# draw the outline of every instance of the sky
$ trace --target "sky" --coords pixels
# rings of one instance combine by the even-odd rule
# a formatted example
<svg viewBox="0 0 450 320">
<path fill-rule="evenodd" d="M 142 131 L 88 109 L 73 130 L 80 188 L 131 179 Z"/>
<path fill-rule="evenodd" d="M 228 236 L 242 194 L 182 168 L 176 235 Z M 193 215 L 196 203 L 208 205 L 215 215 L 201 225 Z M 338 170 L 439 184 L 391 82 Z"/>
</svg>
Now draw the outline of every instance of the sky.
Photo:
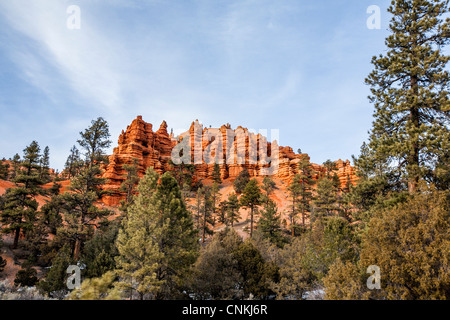
<svg viewBox="0 0 450 320">
<path fill-rule="evenodd" d="M 61 171 L 71 148 L 91 121 L 101 116 L 109 123 L 112 143 L 109 154 L 116 145 L 119 135 L 139 114 L 157 130 L 164 119 L 176 134 L 185 131 L 196 118 L 206 126 L 218 127 L 229 122 L 233 129 L 240 125 L 255 130 L 279 130 L 279 145 L 292 147 L 310 155 L 312 163 L 322 163 L 326 160 L 348 159 L 359 154 L 361 143 L 367 139 L 372 121 L 373 107 L 367 98 L 371 89 L 363 82 L 372 70 L 371 57 L 386 52 L 384 41 L 388 33 L 389 17 L 386 10 L 390 1 L 361 0 L 120 0 L 0 0 L 0 158 L 11 158 L 16 153 L 23 154 L 23 149 L 35 139 L 42 148 L 49 145 L 51 167 Z M 370 5 L 378 5 L 381 10 L 380 29 L 369 29 L 366 22 L 372 15 L 366 11 Z M 80 10 L 72 11 L 74 5 Z"/>
</svg>

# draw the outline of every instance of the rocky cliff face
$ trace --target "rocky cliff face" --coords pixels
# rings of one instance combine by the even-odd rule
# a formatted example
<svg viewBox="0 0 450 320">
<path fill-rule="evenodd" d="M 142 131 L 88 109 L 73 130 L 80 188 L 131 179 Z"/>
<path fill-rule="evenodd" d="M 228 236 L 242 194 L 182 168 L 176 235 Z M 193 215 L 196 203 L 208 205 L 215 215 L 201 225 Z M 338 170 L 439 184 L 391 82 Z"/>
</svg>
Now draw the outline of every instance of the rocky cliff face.
<svg viewBox="0 0 450 320">
<path fill-rule="evenodd" d="M 246 167 L 252 177 L 272 174 L 288 184 L 297 172 L 298 163 L 302 157 L 310 157 L 306 154 L 297 154 L 289 147 L 277 146 L 276 141 L 269 143 L 264 135 L 251 133 L 245 128 L 239 127 L 233 130 L 229 124 L 216 128 L 204 128 L 197 120 L 192 123 L 189 130 L 176 138 L 167 132 L 167 125 L 164 120 L 158 130 L 154 133 L 152 124 L 143 121 L 141 116 L 138 116 L 119 137 L 118 145 L 109 159 L 109 164 L 103 176 L 110 182 L 104 187 L 112 193 L 102 199 L 106 205 L 118 205 L 123 196 L 119 190 L 121 183 L 125 180 L 126 172 L 123 168 L 123 164 L 133 164 L 133 158 L 137 160 L 139 176 L 143 175 L 147 167 L 153 167 L 157 172 L 162 173 L 171 169 L 170 160 L 187 162 L 195 165 L 195 177 L 199 180 L 211 178 L 215 162 L 219 162 L 222 179 L 234 179 Z M 354 184 L 357 180 L 355 169 L 351 166 L 349 161 L 338 160 L 336 172 L 343 186 L 349 182 Z M 326 171 L 324 167 L 316 164 L 312 164 L 317 176 Z"/>
</svg>

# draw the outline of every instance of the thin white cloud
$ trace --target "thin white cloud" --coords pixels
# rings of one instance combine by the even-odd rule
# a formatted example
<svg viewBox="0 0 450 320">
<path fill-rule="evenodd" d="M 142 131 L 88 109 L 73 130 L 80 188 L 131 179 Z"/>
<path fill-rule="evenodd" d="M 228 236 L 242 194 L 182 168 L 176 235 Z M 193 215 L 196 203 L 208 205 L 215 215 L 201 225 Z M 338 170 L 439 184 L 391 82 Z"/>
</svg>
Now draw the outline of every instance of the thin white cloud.
<svg viewBox="0 0 450 320">
<path fill-rule="evenodd" d="M 45 0 L 31 1 L 0 1 L 0 11 L 3 16 L 13 28 L 32 40 L 37 47 L 36 51 L 31 53 L 17 52 L 11 52 L 19 66 L 32 83 L 44 90 L 47 91 L 45 75 L 39 71 L 39 66 L 35 64 L 40 58 L 52 65 L 64 76 L 60 81 L 65 81 L 83 98 L 96 102 L 99 107 L 110 112 L 117 112 L 121 102 L 120 77 L 114 69 L 115 62 L 114 57 L 115 46 L 102 36 L 96 29 L 94 25 L 84 14 L 83 5 L 81 11 L 82 26 L 80 30 L 71 30 L 67 28 L 66 21 L 69 16 L 66 11 L 68 5 L 60 1 L 49 1 Z M 35 55 L 41 55 L 38 59 Z"/>
</svg>

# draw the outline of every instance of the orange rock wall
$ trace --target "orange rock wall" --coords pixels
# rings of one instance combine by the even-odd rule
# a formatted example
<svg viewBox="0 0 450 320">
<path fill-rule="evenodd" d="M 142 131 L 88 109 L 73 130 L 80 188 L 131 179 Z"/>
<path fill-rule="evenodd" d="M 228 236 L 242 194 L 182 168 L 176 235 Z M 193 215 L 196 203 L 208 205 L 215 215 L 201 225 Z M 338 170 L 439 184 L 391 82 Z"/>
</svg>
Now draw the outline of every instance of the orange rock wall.
<svg viewBox="0 0 450 320">
<path fill-rule="evenodd" d="M 132 164 L 135 158 L 138 162 L 138 175 L 143 176 L 147 167 L 152 167 L 160 173 L 170 170 L 169 161 L 172 155 L 172 150 L 176 151 L 184 145 L 190 145 L 190 161 L 195 164 L 195 178 L 199 180 L 211 178 L 216 157 L 219 159 L 222 179 L 234 179 L 246 167 L 252 177 L 261 176 L 270 165 L 263 162 L 273 155 L 278 161 L 278 169 L 273 174 L 288 184 L 298 172 L 298 163 L 302 157 L 310 157 L 306 154 L 297 154 L 289 147 L 278 147 L 275 140 L 272 146 L 263 135 L 250 133 L 246 128 L 238 127 L 234 131 L 228 123 L 219 128 L 204 128 L 197 120 L 192 123 L 188 131 L 175 138 L 167 133 L 167 123 L 163 122 L 158 130 L 154 133 L 152 124 L 143 121 L 140 115 L 120 135 L 117 146 L 110 157 L 104 176 L 109 181 L 105 188 L 110 191 L 110 195 L 104 197 L 103 201 L 108 205 L 118 205 L 123 196 L 119 190 L 121 183 L 125 180 L 126 172 L 123 168 L 123 164 Z M 353 185 L 357 179 L 355 169 L 351 166 L 349 161 L 338 160 L 336 173 L 344 187 L 349 180 Z M 317 176 L 321 173 L 325 173 L 326 169 L 322 165 L 312 164 Z M 262 145 L 267 145 L 267 150 L 261 154 L 257 152 Z M 230 154 L 234 155 L 234 161 L 230 161 Z M 238 162 L 238 154 L 243 156 Z M 257 147 L 250 149 L 250 144 Z M 250 159 L 256 160 L 251 163 Z"/>
</svg>

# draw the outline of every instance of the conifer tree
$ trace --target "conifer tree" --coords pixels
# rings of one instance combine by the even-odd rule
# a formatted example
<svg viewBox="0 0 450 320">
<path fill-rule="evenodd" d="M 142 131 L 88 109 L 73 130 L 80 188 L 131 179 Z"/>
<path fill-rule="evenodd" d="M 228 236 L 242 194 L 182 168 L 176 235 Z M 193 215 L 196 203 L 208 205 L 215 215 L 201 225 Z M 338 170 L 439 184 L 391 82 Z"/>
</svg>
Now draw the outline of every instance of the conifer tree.
<svg viewBox="0 0 450 320">
<path fill-rule="evenodd" d="M 302 224 L 304 229 L 306 226 L 306 216 L 311 213 L 311 201 L 313 200 L 312 187 L 316 182 L 312 177 L 314 172 L 311 164 L 307 158 L 302 157 L 299 163 L 298 168 L 299 171 L 298 176 L 300 183 L 299 206 L 299 210 L 302 216 Z"/>
<path fill-rule="evenodd" d="M 212 215 L 213 211 L 212 188 L 208 186 L 205 186 L 202 193 L 203 197 L 202 201 L 203 201 L 202 211 L 201 224 L 201 239 L 202 243 L 205 243 L 207 235 L 212 235 L 213 231 L 211 227 L 214 223 Z"/>
<path fill-rule="evenodd" d="M 329 159 L 322 163 L 326 170 L 325 175 L 328 179 L 330 179 L 331 173 L 335 170 L 337 170 L 337 166 L 335 162 L 334 162 Z"/>
<path fill-rule="evenodd" d="M 177 181 L 169 172 L 163 174 L 158 185 L 159 176 L 152 168 L 148 168 L 146 174 L 140 181 L 138 187 L 138 195 L 128 209 L 127 217 L 123 221 L 123 226 L 118 235 L 117 242 L 117 248 L 119 252 L 117 259 L 118 273 L 121 279 L 122 287 L 137 291 L 142 299 L 147 298 L 160 299 L 181 296 L 181 287 L 190 267 L 195 260 L 198 246 L 196 232 L 193 226 L 192 217 L 185 207 Z"/>
<path fill-rule="evenodd" d="M 0 179 L 6 180 L 8 179 L 9 169 L 9 164 L 2 161 L 0 161 Z"/>
<path fill-rule="evenodd" d="M 237 194 L 241 194 L 246 186 L 250 180 L 250 175 L 247 169 L 245 167 L 238 175 L 233 183 L 233 185 L 234 189 Z"/>
<path fill-rule="evenodd" d="M 271 193 L 272 193 L 274 188 L 276 187 L 276 183 L 268 176 L 265 176 L 263 180 L 263 183 L 262 188 L 265 192 L 264 199 L 265 197 L 264 202 L 268 203 L 270 198 L 269 198 Z"/>
<path fill-rule="evenodd" d="M 10 159 L 12 163 L 12 170 L 10 178 L 12 181 L 16 177 L 19 171 L 21 163 L 22 162 L 19 154 L 16 153 L 12 159 Z"/>
<path fill-rule="evenodd" d="M 124 205 L 125 206 L 129 204 L 131 203 L 136 186 L 139 181 L 138 170 L 138 159 L 134 158 L 132 162 L 132 164 L 125 164 L 124 163 L 123 168 L 127 173 L 125 177 L 126 179 L 122 183 L 120 187 L 120 191 L 125 193 L 126 195 Z M 126 210 L 126 207 L 122 208 Z"/>
<path fill-rule="evenodd" d="M 133 298 L 133 290 L 138 293 L 141 299 L 150 294 L 155 295 L 158 290 L 160 290 L 163 280 L 159 279 L 157 273 L 163 258 L 163 254 L 160 250 L 158 241 L 162 238 L 163 229 L 167 227 L 167 223 L 158 216 L 157 201 L 154 196 L 156 192 L 159 176 L 152 168 L 148 168 L 144 176 L 140 181 L 137 189 L 138 194 L 133 202 L 127 209 L 127 216 L 122 222 L 122 227 L 119 231 L 117 238 L 116 244 L 119 254 L 116 259 L 120 281 L 120 287 L 131 294 L 130 298 Z"/>
<path fill-rule="evenodd" d="M 296 217 L 300 210 L 300 197 L 302 189 L 302 185 L 300 179 L 300 175 L 296 174 L 293 179 L 291 183 L 287 188 L 290 194 L 291 200 L 292 198 L 292 203 L 290 206 L 290 213 L 289 211 L 291 234 L 293 236 L 295 236 L 296 232 L 295 233 L 296 227 Z"/>
<path fill-rule="evenodd" d="M 232 228 L 234 225 L 234 223 L 239 221 L 240 217 L 239 211 L 240 205 L 239 200 L 235 193 L 233 193 L 228 196 L 226 207 L 227 214 L 227 218 Z"/>
<path fill-rule="evenodd" d="M 46 146 L 40 159 L 40 165 L 39 172 L 40 178 L 43 182 L 44 184 L 49 182 L 51 181 L 50 174 L 49 169 L 50 171 L 50 153 L 49 148 L 50 147 Z"/>
<path fill-rule="evenodd" d="M 21 231 L 27 232 L 33 230 L 38 204 L 35 198 L 36 195 L 43 193 L 41 186 L 43 183 L 39 176 L 39 170 L 40 148 L 37 142 L 33 141 L 29 146 L 24 149 L 24 159 L 20 166 L 23 168 L 18 171 L 16 176 L 13 181 L 17 184 L 15 187 L 8 189 L 4 197 L 3 209 L 1 213 L 1 220 L 4 225 L 3 232 L 8 233 L 14 233 L 13 249 L 17 247 Z"/>
<path fill-rule="evenodd" d="M 79 260 L 83 245 L 88 239 L 94 228 L 105 222 L 105 218 L 112 213 L 107 209 L 100 209 L 95 204 L 103 192 L 99 189 L 104 183 L 104 179 L 99 177 L 100 168 L 96 165 L 91 167 L 86 167 L 80 170 L 80 172 L 76 177 L 72 179 L 69 187 L 70 191 L 64 193 L 60 196 L 63 202 L 64 222 L 64 226 L 57 231 L 65 234 L 68 238 L 72 240 L 73 246 L 73 256 L 75 261 Z"/>
<path fill-rule="evenodd" d="M 217 203 L 219 200 L 221 195 L 220 190 L 218 183 L 214 182 L 213 183 L 211 186 L 211 194 L 212 208 L 212 212 L 213 216 L 215 216 L 217 208 Z"/>
<path fill-rule="evenodd" d="M 389 27 L 391 34 L 386 38 L 387 53 L 372 58 L 374 69 L 365 81 L 371 88 L 370 100 L 375 108 L 373 125 L 370 134 L 368 146 L 371 152 L 367 155 L 376 162 L 384 164 L 387 173 L 411 193 L 415 191 L 420 179 L 429 176 L 436 180 L 436 169 L 442 156 L 449 153 L 449 114 L 450 108 L 449 93 L 450 75 L 446 68 L 450 57 L 444 54 L 443 48 L 450 42 L 449 18 L 445 18 L 449 13 L 448 0 L 394 0 L 388 10 L 392 17 Z M 365 157 L 360 162 L 369 160 Z"/>
<path fill-rule="evenodd" d="M 250 225 L 250 237 L 252 237 L 254 224 L 254 216 L 257 211 L 257 207 L 261 204 L 262 197 L 261 196 L 261 192 L 260 188 L 256 179 L 251 179 L 244 188 L 243 193 L 240 199 L 240 206 L 246 207 L 250 209 L 251 216 Z"/>
<path fill-rule="evenodd" d="M 213 171 L 212 176 L 213 181 L 217 183 L 217 184 L 221 184 L 222 182 L 221 176 L 220 167 L 218 163 L 214 163 L 214 167 Z"/>
<path fill-rule="evenodd" d="M 83 161 L 81 159 L 79 151 L 76 147 L 75 144 L 71 149 L 68 157 L 65 164 L 65 172 L 68 180 L 69 179 L 77 175 L 79 171 L 83 165 Z"/>
<path fill-rule="evenodd" d="M 92 166 L 97 163 L 106 160 L 104 155 L 105 151 L 111 144 L 109 129 L 108 123 L 101 116 L 95 120 L 91 120 L 91 126 L 80 133 L 81 137 L 77 142 L 85 149 L 85 154 L 88 166 Z"/>
<path fill-rule="evenodd" d="M 323 176 L 318 182 L 316 190 L 317 194 L 313 202 L 315 206 L 315 213 L 317 213 L 317 217 L 320 219 L 331 216 L 333 214 L 337 213 L 339 208 L 337 203 L 338 197 L 337 199 L 338 190 L 335 183 L 331 180 Z"/>
<path fill-rule="evenodd" d="M 278 211 L 277 205 L 274 201 L 269 199 L 269 201 L 264 204 L 264 207 L 261 211 L 261 215 L 258 224 L 258 230 L 261 234 L 264 239 L 267 239 L 271 242 L 281 247 L 284 242 L 284 239 L 281 226 L 281 217 Z"/>
</svg>

